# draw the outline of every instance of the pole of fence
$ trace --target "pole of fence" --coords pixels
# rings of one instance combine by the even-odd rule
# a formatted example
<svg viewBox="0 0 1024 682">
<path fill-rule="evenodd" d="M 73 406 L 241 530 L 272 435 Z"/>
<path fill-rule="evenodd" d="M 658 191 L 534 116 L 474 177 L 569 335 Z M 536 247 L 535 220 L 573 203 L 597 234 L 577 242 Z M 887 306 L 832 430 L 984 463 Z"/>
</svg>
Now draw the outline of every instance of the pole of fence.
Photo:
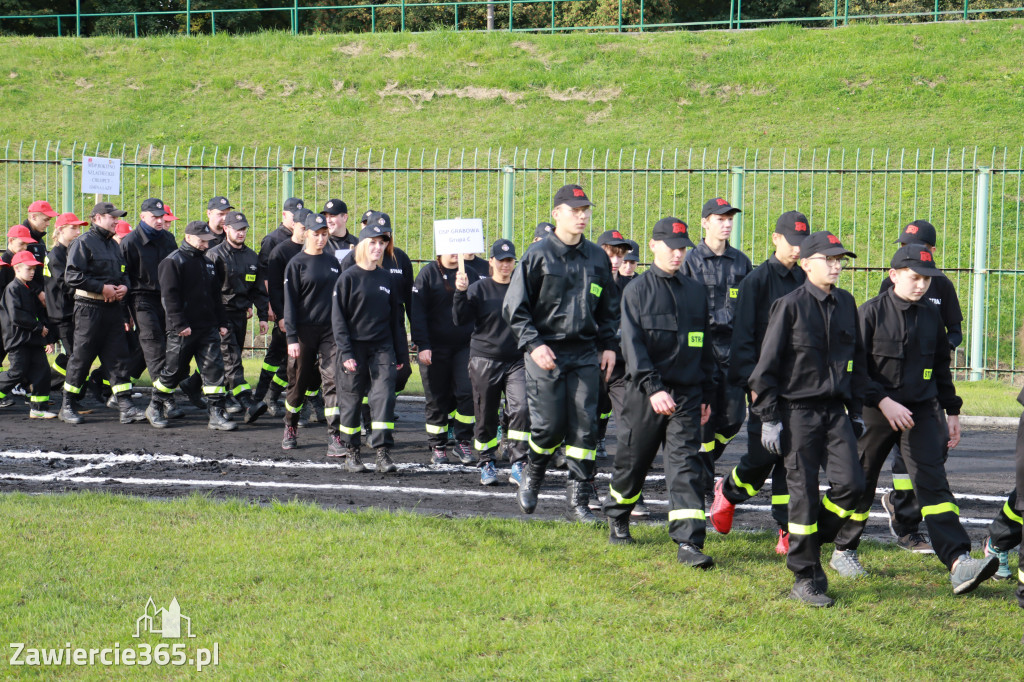
<svg viewBox="0 0 1024 682">
<path fill-rule="evenodd" d="M 838 0 L 834 0 L 833 10 L 832 17 L 832 26 L 835 27 L 837 26 L 838 14 Z"/>
<path fill-rule="evenodd" d="M 292 27 L 292 34 L 297 36 L 298 30 L 298 0 L 295 0 L 293 6 L 291 19 Z"/>
<path fill-rule="evenodd" d="M 514 183 L 515 169 L 510 166 L 502 167 L 503 195 L 502 235 L 504 239 L 514 240 Z"/>
<path fill-rule="evenodd" d="M 985 359 L 984 355 L 985 337 L 987 262 L 989 207 L 989 199 L 991 176 L 991 167 L 979 167 L 976 174 L 976 208 L 975 221 L 973 298 L 971 316 L 970 375 L 970 381 L 978 381 L 984 378 Z"/>
<path fill-rule="evenodd" d="M 73 159 L 64 159 L 61 161 L 62 193 L 61 200 L 63 212 L 74 212 L 74 194 L 73 171 Z"/>
<path fill-rule="evenodd" d="M 404 32 L 405 30 L 405 17 L 406 13 L 405 0 L 402 0 L 401 5 L 401 31 Z"/>
<path fill-rule="evenodd" d="M 742 209 L 743 199 L 743 195 L 744 175 L 745 171 L 743 167 L 735 166 L 730 168 L 731 186 L 730 204 L 736 208 Z M 735 213 L 733 217 L 733 227 L 729 240 L 731 245 L 738 249 L 742 249 L 742 213 Z"/>
<path fill-rule="evenodd" d="M 849 0 L 844 0 L 844 20 L 843 24 L 845 26 L 849 24 Z"/>
<path fill-rule="evenodd" d="M 81 38 L 81 0 L 76 0 L 76 36 Z"/>
<path fill-rule="evenodd" d="M 621 33 L 623 25 L 622 16 L 623 12 L 622 11 L 623 7 L 622 4 L 622 0 L 619 0 L 618 7 L 618 32 Z"/>
<path fill-rule="evenodd" d="M 934 21 L 939 21 L 939 0 L 935 0 L 934 9 Z"/>
<path fill-rule="evenodd" d="M 191 0 L 186 0 L 186 35 L 190 35 L 191 21 Z"/>
<path fill-rule="evenodd" d="M 964 5 L 964 10 L 963 19 L 966 21 L 968 18 L 969 8 L 969 4 L 970 0 L 965 0 Z"/>
<path fill-rule="evenodd" d="M 641 33 L 644 32 L 644 0 L 640 0 L 640 27 L 639 29 Z"/>
<path fill-rule="evenodd" d="M 282 199 L 282 206 L 287 199 L 294 196 L 294 168 L 290 165 L 286 165 L 281 168 L 282 185 L 281 183 Z"/>
</svg>

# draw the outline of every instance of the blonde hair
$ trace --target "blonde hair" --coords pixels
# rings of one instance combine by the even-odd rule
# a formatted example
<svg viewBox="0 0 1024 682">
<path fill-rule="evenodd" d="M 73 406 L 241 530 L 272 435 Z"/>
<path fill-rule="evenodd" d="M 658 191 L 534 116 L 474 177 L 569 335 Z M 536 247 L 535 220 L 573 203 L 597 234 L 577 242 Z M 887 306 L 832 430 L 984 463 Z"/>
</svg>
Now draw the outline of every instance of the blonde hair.
<svg viewBox="0 0 1024 682">
<path fill-rule="evenodd" d="M 354 260 L 356 264 L 363 266 L 370 263 L 369 250 L 369 245 L 373 238 L 367 238 L 359 241 L 354 250 Z M 382 257 L 374 263 L 378 266 L 382 265 L 383 256 L 382 252 Z"/>
</svg>

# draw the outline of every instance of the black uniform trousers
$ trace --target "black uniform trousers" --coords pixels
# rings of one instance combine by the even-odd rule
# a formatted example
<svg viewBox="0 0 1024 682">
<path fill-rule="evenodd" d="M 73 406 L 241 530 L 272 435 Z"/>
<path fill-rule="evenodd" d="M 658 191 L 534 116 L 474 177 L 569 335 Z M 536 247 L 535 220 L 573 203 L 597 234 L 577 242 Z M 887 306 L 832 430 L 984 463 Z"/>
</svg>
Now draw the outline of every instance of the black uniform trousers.
<svg viewBox="0 0 1024 682">
<path fill-rule="evenodd" d="M 474 421 L 473 392 L 469 377 L 469 345 L 461 348 L 439 347 L 432 348 L 431 365 L 419 364 L 425 399 L 425 426 L 430 447 L 444 447 L 447 443 L 448 426 L 451 422 L 455 441 L 469 443 L 473 438 Z"/>
<path fill-rule="evenodd" d="M 923 505 L 922 510 L 936 555 L 949 569 L 961 554 L 970 553 L 971 541 L 959 520 L 959 510 L 949 486 L 942 456 L 942 413 L 935 401 L 905 405 L 911 411 L 915 427 L 904 431 L 893 431 L 888 421 L 879 409 L 866 407 L 863 413 L 866 429 L 859 440 L 858 449 L 865 480 L 865 489 L 852 514 L 836 537 L 836 547 L 840 549 L 857 549 L 867 521 L 881 469 L 893 445 L 899 441 L 914 486 Z"/>
<path fill-rule="evenodd" d="M 276 394 L 282 392 L 287 386 L 287 337 L 280 329 L 276 321 L 271 323 L 272 327 L 270 339 L 262 365 L 259 384 L 271 387 Z M 264 395 L 257 395 L 257 399 L 262 399 Z"/>
<path fill-rule="evenodd" d="M 165 314 L 158 294 L 144 294 L 132 297 L 132 308 L 138 332 L 138 338 L 150 376 L 155 381 L 162 376 L 165 359 L 167 334 L 166 333 Z"/>
<path fill-rule="evenodd" d="M 1013 489 L 1000 511 L 990 525 L 989 532 L 993 546 L 1000 551 L 1008 551 L 1022 542 L 1022 523 L 1024 523 L 1024 516 L 1017 508 L 1018 501 L 1017 490 Z M 1020 439 L 1020 432 L 1017 438 Z"/>
<path fill-rule="evenodd" d="M 236 396 L 246 390 L 251 390 L 251 386 L 245 381 L 244 370 L 242 362 L 242 352 L 244 347 L 248 324 L 248 319 L 244 311 L 232 311 L 227 314 L 227 324 L 228 334 L 221 338 L 221 350 L 224 362 L 225 384 L 232 395 Z"/>
<path fill-rule="evenodd" d="M 549 371 L 541 369 L 529 354 L 525 354 L 526 382 L 531 427 L 529 460 L 545 467 L 555 452 L 564 442 L 567 467 L 571 480 L 589 481 L 594 478 L 596 453 L 597 407 L 600 374 L 598 353 L 593 344 L 549 344 L 556 357 L 554 370 Z"/>
<path fill-rule="evenodd" d="M 625 360 L 619 352 L 616 356 L 616 362 L 610 380 L 605 381 L 604 372 L 600 372 L 600 390 L 598 404 L 598 430 L 597 437 L 600 441 L 605 438 L 609 421 L 615 410 L 621 411 L 626 390 L 625 385 Z"/>
<path fill-rule="evenodd" d="M 603 510 L 609 518 L 628 518 L 641 494 L 646 476 L 659 449 L 663 454 L 665 474 L 670 506 L 668 517 L 670 535 L 674 541 L 691 543 L 700 548 L 704 546 L 706 531 L 703 480 L 703 458 L 699 450 L 702 391 L 700 386 L 666 387 L 676 404 L 676 409 L 670 417 L 655 413 L 649 399 L 634 382 L 628 382 L 626 388 L 626 397 L 622 411 L 617 414 L 617 445 L 612 478 Z"/>
<path fill-rule="evenodd" d="M 119 394 L 130 390 L 132 385 L 128 370 L 129 348 L 125 328 L 124 317 L 120 303 L 104 303 L 76 297 L 74 311 L 74 325 L 73 348 L 68 364 L 64 390 L 76 399 L 83 397 L 83 388 L 94 360 L 99 357 L 109 379 L 113 394 Z"/>
<path fill-rule="evenodd" d="M 746 405 L 744 391 L 739 387 L 727 381 L 727 365 L 719 363 L 715 365 L 716 389 L 710 405 L 711 416 L 707 424 L 703 425 L 701 437 L 701 450 L 704 454 L 705 469 L 704 478 L 705 490 L 711 490 L 714 484 L 715 470 L 715 463 L 722 455 L 727 445 L 739 432 L 746 414 Z"/>
<path fill-rule="evenodd" d="M 790 534 L 790 547 L 786 565 L 799 578 L 812 578 L 821 572 L 820 549 L 822 544 L 833 542 L 843 523 L 853 514 L 855 504 L 863 497 L 865 486 L 864 474 L 857 453 L 857 441 L 848 415 L 840 401 L 822 401 L 795 404 L 780 401 L 779 411 L 783 428 L 781 437 L 790 496 L 788 529 Z M 824 467 L 830 487 L 824 496 L 819 497 L 819 471 Z"/>
<path fill-rule="evenodd" d="M 51 364 L 51 387 L 58 390 L 65 380 L 68 361 L 73 348 L 74 326 L 72 316 L 62 320 L 51 319 L 47 325 L 50 330 L 51 337 L 47 337 L 47 341 L 52 343 L 61 342 L 62 351 L 54 359 Z"/>
<path fill-rule="evenodd" d="M 222 406 L 225 398 L 224 375 L 224 365 L 220 345 L 220 337 L 218 328 L 197 329 L 193 327 L 190 336 L 181 336 L 176 333 L 167 333 L 165 342 L 166 354 L 161 374 L 153 383 L 154 390 L 166 395 L 172 394 L 177 386 L 190 375 L 190 363 L 194 358 L 200 371 L 203 387 L 203 392 L 212 406 Z"/>
<path fill-rule="evenodd" d="M 297 330 L 300 353 L 298 358 L 288 357 L 287 366 L 288 379 L 285 400 L 285 425 L 297 427 L 302 406 L 306 398 L 314 387 L 323 385 L 324 412 L 329 434 L 333 435 L 339 432 L 339 412 L 335 382 L 335 366 L 336 346 L 331 325 L 303 325 Z"/>
<path fill-rule="evenodd" d="M 898 442 L 892 452 L 893 457 L 891 469 L 893 478 L 893 491 L 890 498 L 894 508 L 894 514 L 893 531 L 899 536 L 903 536 L 918 532 L 922 519 L 921 507 L 913 489 L 913 485 L 901 451 L 901 447 Z M 948 426 L 942 418 L 942 429 L 944 436 L 942 440 L 942 460 L 944 464 L 948 457 Z"/>
<path fill-rule="evenodd" d="M 8 358 L 10 362 L 10 369 L 0 373 L 0 397 L 6 397 L 6 394 L 19 384 L 27 390 L 31 387 L 30 400 L 33 409 L 44 409 L 49 399 L 50 387 L 50 370 L 44 346 L 22 345 L 8 350 Z"/>
<path fill-rule="evenodd" d="M 356 363 L 356 372 L 350 372 L 345 369 L 339 355 L 337 359 L 338 386 L 337 395 L 341 440 L 350 447 L 358 448 L 360 444 L 360 411 L 366 397 L 371 416 L 368 444 L 374 448 L 385 447 L 390 448 L 394 446 L 394 424 L 393 419 L 397 378 L 396 361 L 393 347 L 389 342 L 371 343 L 353 341 L 352 345 Z"/>
<path fill-rule="evenodd" d="M 480 356 L 470 356 L 468 369 L 472 390 L 475 419 L 474 432 L 474 449 L 478 452 L 480 466 L 494 461 L 499 444 L 497 433 L 502 407 L 502 396 L 503 392 L 509 420 L 506 435 L 511 462 L 524 461 L 527 456 L 530 423 L 526 392 L 525 364 L 522 359 L 506 361 Z"/>
<path fill-rule="evenodd" d="M 789 495 L 787 486 L 784 459 L 766 451 L 761 442 L 762 426 L 761 420 L 750 409 L 747 419 L 748 449 L 732 472 L 724 477 L 723 494 L 728 501 L 734 504 L 741 504 L 755 496 L 771 474 L 772 480 L 772 488 L 771 501 L 773 517 L 783 530 L 787 528 Z"/>
</svg>

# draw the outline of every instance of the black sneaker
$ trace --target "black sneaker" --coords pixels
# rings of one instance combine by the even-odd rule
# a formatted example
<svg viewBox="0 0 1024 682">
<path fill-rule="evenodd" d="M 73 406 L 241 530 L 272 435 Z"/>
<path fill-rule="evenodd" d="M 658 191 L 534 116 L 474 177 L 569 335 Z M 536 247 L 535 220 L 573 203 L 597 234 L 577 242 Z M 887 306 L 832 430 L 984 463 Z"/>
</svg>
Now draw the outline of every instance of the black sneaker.
<svg viewBox="0 0 1024 682">
<path fill-rule="evenodd" d="M 609 525 L 610 529 L 609 542 L 616 545 L 627 544 L 634 544 L 635 540 L 632 537 L 630 533 L 628 516 L 621 518 L 609 518 Z"/>
<path fill-rule="evenodd" d="M 293 449 L 297 447 L 297 428 L 290 426 L 285 426 L 284 435 L 282 441 L 282 449 L 287 450 Z"/>
<path fill-rule="evenodd" d="M 833 606 L 835 602 L 823 592 L 812 578 L 798 578 L 795 582 L 794 586 L 789 594 L 789 598 L 817 608 L 828 608 Z"/>
<path fill-rule="evenodd" d="M 450 463 L 444 446 L 436 446 L 432 448 L 431 463 L 433 465 L 445 465 Z"/>
<path fill-rule="evenodd" d="M 473 451 L 469 442 L 463 441 L 459 441 L 453 449 L 453 452 L 458 458 L 463 465 L 474 465 L 477 463 L 477 459 Z"/>
<path fill-rule="evenodd" d="M 681 563 L 696 568 L 707 570 L 713 568 L 714 564 L 714 560 L 705 554 L 693 544 L 685 542 L 681 542 L 678 547 L 677 556 L 677 560 Z"/>
</svg>

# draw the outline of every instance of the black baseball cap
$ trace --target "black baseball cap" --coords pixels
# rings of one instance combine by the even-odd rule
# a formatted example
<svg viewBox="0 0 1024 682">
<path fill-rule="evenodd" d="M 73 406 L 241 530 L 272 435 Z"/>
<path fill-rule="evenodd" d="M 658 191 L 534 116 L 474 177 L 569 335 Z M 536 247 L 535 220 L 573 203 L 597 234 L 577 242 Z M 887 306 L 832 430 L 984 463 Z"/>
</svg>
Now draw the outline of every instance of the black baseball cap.
<svg viewBox="0 0 1024 682">
<path fill-rule="evenodd" d="M 379 232 L 392 232 L 391 220 L 388 214 L 382 212 L 372 211 L 366 217 L 367 223 L 367 227 L 378 227 L 380 228 Z"/>
<path fill-rule="evenodd" d="M 684 221 L 674 217 L 666 217 L 658 220 L 652 231 L 651 239 L 657 241 L 662 241 L 668 246 L 673 249 L 686 248 L 691 248 L 696 246 L 688 236 L 688 227 Z"/>
<path fill-rule="evenodd" d="M 164 204 L 160 199 L 154 198 L 149 198 L 144 200 L 140 208 L 140 212 L 148 212 L 155 216 L 162 216 L 167 213 Z"/>
<path fill-rule="evenodd" d="M 597 242 L 598 246 L 625 246 L 629 247 L 629 241 L 617 230 L 607 230 L 600 235 Z"/>
<path fill-rule="evenodd" d="M 915 220 L 905 227 L 896 241 L 903 244 L 922 243 L 932 246 L 936 246 L 936 229 L 930 222 L 923 220 Z"/>
<path fill-rule="evenodd" d="M 287 199 L 284 203 L 283 208 L 284 211 L 289 211 L 294 213 L 296 210 L 304 208 L 304 202 L 298 198 L 292 197 Z"/>
<path fill-rule="evenodd" d="M 542 239 L 555 230 L 555 226 L 548 222 L 539 222 L 535 229 L 534 239 Z"/>
<path fill-rule="evenodd" d="M 789 211 L 784 213 L 778 218 L 774 232 L 783 235 L 788 243 L 793 246 L 800 246 L 806 237 L 810 235 L 809 221 L 805 215 L 797 211 Z"/>
<path fill-rule="evenodd" d="M 209 241 L 217 237 L 217 236 L 210 228 L 209 224 L 205 221 L 191 221 L 186 225 L 185 232 L 186 235 L 191 235 L 198 236 L 207 241 Z"/>
<path fill-rule="evenodd" d="M 315 231 L 328 228 L 325 215 L 307 210 L 303 220 L 304 227 L 308 230 Z"/>
<path fill-rule="evenodd" d="M 856 254 L 845 248 L 838 237 L 827 231 L 821 231 L 810 234 L 801 244 L 801 258 L 807 258 L 816 254 L 821 254 L 827 256 L 837 256 L 844 255 L 856 258 Z"/>
<path fill-rule="evenodd" d="M 730 205 L 728 201 L 723 198 L 717 197 L 709 200 L 702 206 L 702 219 L 712 215 L 723 215 L 742 212 L 741 210 Z"/>
<path fill-rule="evenodd" d="M 244 230 L 250 227 L 246 217 L 243 213 L 236 211 L 232 211 L 227 214 L 224 220 L 225 227 L 237 230 Z"/>
<path fill-rule="evenodd" d="M 367 209 L 369 210 L 365 211 L 361 218 L 361 223 L 365 225 L 369 220 L 375 211 L 371 209 Z"/>
<path fill-rule="evenodd" d="M 511 258 L 516 259 L 516 250 L 513 242 L 507 239 L 498 239 L 493 244 L 491 248 L 491 257 L 500 260 Z"/>
<path fill-rule="evenodd" d="M 207 210 L 230 210 L 234 209 L 227 198 L 223 196 L 217 196 L 212 198 L 208 201 Z"/>
<path fill-rule="evenodd" d="M 891 258 L 891 268 L 896 269 L 909 268 L 916 273 L 925 276 L 931 277 L 946 276 L 935 265 L 932 252 L 928 245 L 918 243 L 902 245 Z"/>
<path fill-rule="evenodd" d="M 360 241 L 367 238 L 382 237 L 387 240 L 391 239 L 390 226 L 382 226 L 376 222 L 372 222 L 363 227 L 359 234 Z"/>
<path fill-rule="evenodd" d="M 348 213 L 348 209 L 347 205 L 343 200 L 337 199 L 328 199 L 324 206 L 322 213 L 326 215 L 339 215 Z"/>
<path fill-rule="evenodd" d="M 630 247 L 630 251 L 623 255 L 623 261 L 639 261 L 639 244 L 632 240 L 628 240 Z"/>
<path fill-rule="evenodd" d="M 307 215 L 312 212 L 308 209 L 302 208 L 301 207 L 294 210 L 293 213 L 293 221 L 305 225 L 305 220 Z"/>
<path fill-rule="evenodd" d="M 571 184 L 562 187 L 556 192 L 553 203 L 554 208 L 555 207 L 565 204 L 571 207 L 594 206 L 583 189 L 579 185 Z"/>
<path fill-rule="evenodd" d="M 116 208 L 114 204 L 110 202 L 100 202 L 95 204 L 90 214 L 91 216 L 100 215 L 109 215 L 117 217 L 123 217 L 127 215 L 126 211 Z"/>
</svg>

